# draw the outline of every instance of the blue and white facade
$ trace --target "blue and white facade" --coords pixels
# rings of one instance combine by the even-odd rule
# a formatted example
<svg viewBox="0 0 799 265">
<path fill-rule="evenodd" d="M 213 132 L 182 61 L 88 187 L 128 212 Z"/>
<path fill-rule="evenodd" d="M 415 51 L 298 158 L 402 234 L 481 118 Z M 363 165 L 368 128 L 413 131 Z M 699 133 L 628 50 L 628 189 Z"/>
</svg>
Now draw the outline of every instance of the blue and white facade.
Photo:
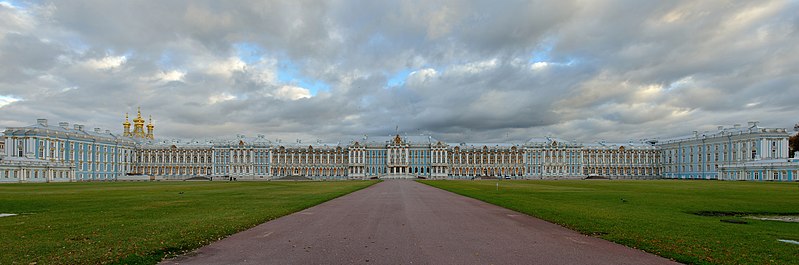
<svg viewBox="0 0 799 265">
<path fill-rule="evenodd" d="M 35 125 L 16 128 L 9 128 L 5 131 L 4 156 L 0 164 L 0 171 L 9 179 L 13 178 L 20 182 L 82 181 L 109 180 L 114 180 L 132 170 L 135 143 L 129 138 L 120 136 L 107 131 L 103 132 L 98 127 L 91 131 L 85 130 L 83 126 L 77 124 L 70 128 L 68 123 L 61 123 L 57 126 L 49 125 L 45 119 L 39 119 Z M 4 173 L 8 170 L 9 174 Z"/>
<path fill-rule="evenodd" d="M 269 141 L 264 135 L 249 137 L 241 135 L 225 139 L 159 140 L 154 138 L 152 122 L 146 126 L 140 112 L 135 119 L 133 132 L 126 118 L 122 135 L 99 129 L 87 130 L 82 125 L 63 123 L 54 126 L 41 119 L 31 126 L 7 128 L 0 144 L 0 182 L 112 181 L 117 180 L 182 180 L 193 178 L 216 180 L 264 180 L 293 179 L 330 180 L 412 178 L 441 179 L 572 179 L 595 178 L 618 179 L 656 179 L 660 178 L 771 181 L 798 181 L 799 161 L 788 159 L 788 134 L 785 129 L 760 127 L 752 121 L 747 127 L 735 126 L 673 139 L 651 140 L 644 143 L 583 143 L 548 137 L 534 138 L 522 143 L 446 143 L 427 136 L 392 136 L 366 137 L 346 143 L 285 143 Z"/>
<path fill-rule="evenodd" d="M 795 154 L 794 158 L 786 159 L 779 159 L 759 160 L 736 164 L 722 165 L 719 168 L 720 180 L 727 180 L 760 181 L 799 181 L 799 160 Z"/>
<path fill-rule="evenodd" d="M 657 147 L 650 144 L 628 142 L 630 143 L 614 143 L 600 142 L 595 144 L 584 144 L 581 152 L 582 156 L 581 163 L 584 176 L 591 177 L 614 179 L 648 179 L 659 178 L 661 175 L 661 164 L 660 162 L 661 150 Z"/>
<path fill-rule="evenodd" d="M 453 144 L 449 150 L 450 162 L 448 166 L 450 171 L 449 178 L 458 179 L 495 178 L 525 179 L 524 154 L 524 148 L 522 144 L 475 143 L 460 143 L 458 144 Z"/>
<path fill-rule="evenodd" d="M 656 146 L 660 148 L 661 156 L 661 163 L 663 170 L 662 176 L 666 178 L 685 179 L 725 179 L 719 176 L 719 168 L 725 166 L 729 167 L 762 160 L 787 159 L 789 153 L 788 140 L 789 134 L 784 128 L 764 128 L 759 126 L 757 122 L 749 122 L 747 127 L 736 125 L 730 128 L 718 127 L 717 131 L 696 132 L 688 136 L 663 140 L 653 140 Z"/>
<path fill-rule="evenodd" d="M 549 137 L 543 138 L 534 138 L 527 142 L 525 147 L 526 167 L 526 177 L 536 179 L 569 178 L 582 178 L 583 174 L 583 162 L 582 151 L 585 146 L 581 143 L 574 143 L 560 139 Z"/>
</svg>

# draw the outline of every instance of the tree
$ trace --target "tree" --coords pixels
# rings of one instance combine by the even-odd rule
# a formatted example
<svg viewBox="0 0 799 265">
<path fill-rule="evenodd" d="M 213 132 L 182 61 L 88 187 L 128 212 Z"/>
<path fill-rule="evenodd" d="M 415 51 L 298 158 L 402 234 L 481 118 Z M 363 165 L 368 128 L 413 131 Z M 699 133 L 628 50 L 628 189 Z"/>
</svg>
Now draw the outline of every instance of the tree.
<svg viewBox="0 0 799 265">
<path fill-rule="evenodd" d="M 789 138 L 789 148 L 790 152 L 789 155 L 790 157 L 794 157 L 794 152 L 799 151 L 799 133 L 798 133 L 790 137 Z"/>
</svg>

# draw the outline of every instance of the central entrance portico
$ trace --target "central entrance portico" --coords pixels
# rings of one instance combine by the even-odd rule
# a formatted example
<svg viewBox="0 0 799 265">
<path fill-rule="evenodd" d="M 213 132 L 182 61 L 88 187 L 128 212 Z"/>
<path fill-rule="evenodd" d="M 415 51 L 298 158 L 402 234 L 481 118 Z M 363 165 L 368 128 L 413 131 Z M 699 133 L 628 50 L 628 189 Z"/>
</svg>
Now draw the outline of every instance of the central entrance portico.
<svg viewBox="0 0 799 265">
<path fill-rule="evenodd" d="M 410 145 L 406 142 L 398 135 L 396 135 L 391 143 L 387 147 L 387 170 L 386 175 L 381 177 L 383 179 L 409 179 L 416 178 L 410 174 L 409 164 L 410 160 L 409 149 Z"/>
<path fill-rule="evenodd" d="M 385 175 L 380 177 L 380 179 L 416 179 L 416 176 L 407 174 L 388 174 L 390 175 Z"/>
</svg>

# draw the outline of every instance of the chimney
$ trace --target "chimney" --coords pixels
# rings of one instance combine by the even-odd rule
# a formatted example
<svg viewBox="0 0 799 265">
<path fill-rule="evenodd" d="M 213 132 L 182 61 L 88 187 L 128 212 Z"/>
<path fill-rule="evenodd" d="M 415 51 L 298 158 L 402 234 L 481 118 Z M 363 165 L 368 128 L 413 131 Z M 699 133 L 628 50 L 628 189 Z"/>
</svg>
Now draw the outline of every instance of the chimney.
<svg viewBox="0 0 799 265">
<path fill-rule="evenodd" d="M 734 124 L 734 128 L 737 129 L 739 129 L 741 126 L 741 124 Z"/>
<path fill-rule="evenodd" d="M 748 123 L 748 127 L 750 128 L 758 126 L 759 122 L 760 121 L 749 121 Z"/>
<path fill-rule="evenodd" d="M 74 124 L 73 126 L 75 130 L 82 131 L 83 131 L 84 126 L 79 124 Z"/>
<path fill-rule="evenodd" d="M 724 130 L 724 126 L 719 126 L 716 128 L 720 131 Z"/>
<path fill-rule="evenodd" d="M 105 130 L 105 134 L 110 134 L 111 133 L 110 130 Z"/>
<path fill-rule="evenodd" d="M 94 128 L 94 132 L 97 133 L 101 133 L 101 128 Z"/>
<path fill-rule="evenodd" d="M 698 131 L 693 131 L 693 136 L 698 138 Z"/>
<path fill-rule="evenodd" d="M 37 119 L 37 124 L 41 126 L 45 126 L 46 128 L 47 124 L 47 119 Z"/>
<path fill-rule="evenodd" d="M 69 125 L 69 123 L 67 122 L 59 122 L 59 126 L 65 129 L 68 129 Z"/>
</svg>

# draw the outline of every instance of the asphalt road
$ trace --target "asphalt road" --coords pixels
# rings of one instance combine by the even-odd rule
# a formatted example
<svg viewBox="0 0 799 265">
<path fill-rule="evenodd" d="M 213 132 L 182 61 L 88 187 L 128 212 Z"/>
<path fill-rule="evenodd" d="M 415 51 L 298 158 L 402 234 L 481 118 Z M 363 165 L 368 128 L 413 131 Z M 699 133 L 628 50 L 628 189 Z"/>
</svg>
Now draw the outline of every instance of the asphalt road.
<svg viewBox="0 0 799 265">
<path fill-rule="evenodd" d="M 586 236 L 551 223 L 516 212 L 407 180 L 383 181 L 367 188 L 291 215 L 268 222 L 208 245 L 186 255 L 161 262 L 163 264 L 424 264 L 676 264 L 669 260 L 594 237 Z"/>
</svg>

